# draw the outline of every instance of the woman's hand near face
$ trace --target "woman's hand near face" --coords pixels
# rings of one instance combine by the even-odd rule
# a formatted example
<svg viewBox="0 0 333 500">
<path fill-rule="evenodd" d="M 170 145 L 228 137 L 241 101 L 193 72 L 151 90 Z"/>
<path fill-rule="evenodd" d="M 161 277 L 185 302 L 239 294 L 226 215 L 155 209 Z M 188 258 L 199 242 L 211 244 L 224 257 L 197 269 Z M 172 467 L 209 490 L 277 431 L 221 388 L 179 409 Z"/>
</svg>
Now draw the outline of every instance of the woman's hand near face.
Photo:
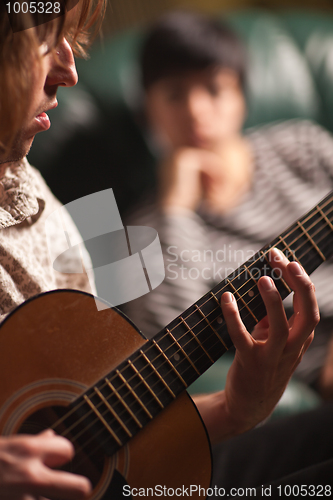
<svg viewBox="0 0 333 500">
<path fill-rule="evenodd" d="M 223 213 L 237 204 L 240 198 L 251 186 L 252 174 L 252 157 L 250 147 L 246 140 L 235 138 L 218 151 L 213 151 L 196 148 L 180 148 L 162 163 L 160 170 L 159 186 L 160 190 L 159 197 L 159 203 L 163 210 L 170 211 L 176 211 L 182 208 L 194 211 L 202 200 L 211 210 Z"/>
<path fill-rule="evenodd" d="M 192 148 L 182 148 L 175 152 L 161 164 L 159 183 L 159 203 L 163 210 L 170 211 L 175 211 L 182 209 L 195 210 L 203 197 L 203 186 L 202 177 L 203 173 L 207 168 L 207 163 L 213 161 L 218 162 L 218 157 L 212 153 L 203 150 Z"/>
</svg>

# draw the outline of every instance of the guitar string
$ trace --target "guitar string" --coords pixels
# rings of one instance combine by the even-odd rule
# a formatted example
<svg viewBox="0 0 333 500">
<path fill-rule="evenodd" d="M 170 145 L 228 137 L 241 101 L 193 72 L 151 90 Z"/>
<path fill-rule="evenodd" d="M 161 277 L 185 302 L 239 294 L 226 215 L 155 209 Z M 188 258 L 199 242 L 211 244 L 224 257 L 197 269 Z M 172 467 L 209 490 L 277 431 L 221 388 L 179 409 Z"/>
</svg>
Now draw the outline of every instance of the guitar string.
<svg viewBox="0 0 333 500">
<path fill-rule="evenodd" d="M 94 449 L 93 453 L 97 451 L 99 449 L 100 445 L 99 445 Z M 106 428 L 102 428 L 97 434 L 97 435 L 104 431 L 105 429 Z M 99 420 L 97 419 L 96 421 L 98 422 Z M 89 444 L 89 441 L 93 441 L 91 440 L 88 441 Z M 201 355 L 204 356 L 204 354 Z M 304 253 L 303 256 L 305 255 Z M 119 413 L 118 415 L 120 416 Z M 85 445 L 87 444 L 86 442 Z M 301 248 L 300 246 L 299 248 Z M 307 253 L 309 253 L 308 251 Z M 107 411 L 106 413 L 108 413 Z"/>
<path fill-rule="evenodd" d="M 97 406 L 101 406 L 99 405 L 104 404 L 102 402 Z M 150 363 L 153 361 L 155 360 L 150 360 Z M 192 341 L 192 340 L 193 339 L 189 340 Z M 200 333 L 199 331 L 199 333 L 198 336 Z M 120 414 L 119 417 L 121 416 Z M 187 333 L 188 333 L 188 332 L 187 331 Z M 185 333 L 185 335 L 186 335 L 186 334 Z M 185 347 L 185 346 L 184 345 L 184 347 Z M 107 412 L 106 411 L 106 413 L 107 413 Z M 98 421 L 98 420 L 97 419 L 97 421 Z"/>
<path fill-rule="evenodd" d="M 187 335 L 189 332 L 188 330 L 183 336 Z M 238 289 L 239 291 L 244 285 L 244 284 Z M 181 324 L 180 322 L 179 324 L 174 327 L 175 328 Z M 150 360 L 150 362 L 151 362 L 155 361 L 156 357 L 154 360 Z M 243 307 L 239 309 L 241 310 L 240 311 L 245 308 Z M 294 251 L 296 251 L 302 247 L 299 247 L 299 248 Z M 134 374 L 132 378 L 136 377 L 135 376 L 135 374 Z M 104 404 L 101 401 L 100 405 Z M 64 417 L 67 418 L 68 418 L 68 415 Z M 194 328 L 198 325 L 196 325 L 192 328 Z M 202 332 L 200 332 L 196 335 L 198 335 Z M 297 239 L 293 241 L 297 241 L 298 237 Z M 320 218 L 323 220 L 323 217 Z M 191 342 L 193 339 L 190 340 L 190 341 Z M 288 244 L 291 245 L 292 243 Z M 287 248 L 286 246 L 285 251 Z M 256 260 L 254 263 L 257 262 Z M 243 296 L 240 297 L 244 297 L 244 294 Z M 186 345 L 183 346 L 186 347 Z M 200 319 L 200 321 L 199 324 L 201 321 Z M 129 381 L 131 380 L 130 378 Z M 120 389 L 122 388 L 121 386 Z M 290 234 L 292 234 L 291 232 Z M 300 258 L 302 258 L 301 256 Z M 246 293 L 248 293 L 247 291 Z M 215 309 L 217 309 L 216 307 Z M 191 314 L 193 314 L 192 312 Z M 151 347 L 153 347 L 152 345 Z M 139 359 L 138 357 L 137 359 Z M 103 388 L 102 386 L 101 388 Z M 304 221 L 303 222 L 304 224 Z M 313 228 L 313 225 L 312 226 Z M 267 252 L 266 253 L 267 255 Z"/>
<path fill-rule="evenodd" d="M 289 243 L 289 245 L 285 246 L 284 250 L 287 250 L 287 247 L 292 245 L 294 243 Z M 302 246 L 295 250 L 294 250 L 295 252 L 305 245 L 300 245 Z M 322 216 L 320 222 L 325 219 Z M 192 327 L 195 328 L 201 321 L 200 319 L 200 322 L 196 325 Z M 150 360 L 150 363 L 152 363 L 156 358 L 154 360 Z M 188 330 L 185 334 L 185 335 L 190 332 Z M 244 285 L 243 283 L 243 285 L 237 291 L 241 289 Z M 199 349 L 201 347 L 199 346 L 195 349 Z M 254 261 L 255 262 L 251 264 L 253 265 L 256 262 L 258 261 Z M 239 309 L 241 310 L 245 308 L 243 307 Z M 104 404 L 101 401 L 100 405 Z M 240 298 L 244 297 L 244 295 L 242 296 L 240 296 Z M 198 335 L 202 332 L 200 332 L 196 335 Z M 64 418 L 68 418 L 68 414 L 67 416 Z M 293 241 L 297 241 L 298 237 L 297 239 Z M 301 235 L 301 237 L 303 236 L 305 235 Z M 191 342 L 193 339 L 190 340 L 190 341 Z M 322 230 L 323 228 L 319 229 Z M 249 291 L 245 292 L 248 293 L 248 292 Z M 187 345 L 183 346 L 186 347 L 186 346 Z M 118 416 L 121 417 L 121 415 Z M 55 426 L 57 424 L 56 422 Z M 303 223 L 305 222 L 304 220 Z M 297 229 L 299 228 L 294 228 Z M 286 235 L 285 238 L 287 237 Z M 301 258 L 304 256 L 300 257 Z M 204 353 L 203 356 L 205 355 Z M 292 234 L 291 232 L 290 234 Z M 307 253 L 309 253 L 308 251 Z M 239 298 L 238 300 L 240 300 Z M 179 326 L 178 324 L 177 326 Z M 108 413 L 107 411 L 106 413 Z M 312 226 L 313 228 L 313 225 Z M 308 229 L 309 231 L 309 228 Z M 293 231 L 294 233 L 294 230 Z M 318 231 L 317 232 L 318 234 Z M 267 252 L 266 253 L 267 255 Z M 214 335 L 213 336 L 214 338 Z"/>
</svg>

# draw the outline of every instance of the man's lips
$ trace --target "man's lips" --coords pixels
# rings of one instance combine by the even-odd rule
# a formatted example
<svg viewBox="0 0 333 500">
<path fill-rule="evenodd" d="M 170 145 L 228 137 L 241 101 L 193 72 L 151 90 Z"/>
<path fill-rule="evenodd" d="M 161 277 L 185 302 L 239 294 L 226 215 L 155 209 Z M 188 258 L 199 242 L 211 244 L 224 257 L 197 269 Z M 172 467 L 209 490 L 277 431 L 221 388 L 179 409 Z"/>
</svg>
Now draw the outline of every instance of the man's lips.
<svg viewBox="0 0 333 500">
<path fill-rule="evenodd" d="M 45 111 L 42 111 L 42 112 L 38 114 L 35 118 L 35 119 L 38 123 L 41 126 L 42 130 L 48 130 L 50 127 L 51 123 L 49 117 Z M 56 107 L 57 107 L 58 103 L 56 101 L 53 105 L 47 108 L 47 111 Z"/>
<path fill-rule="evenodd" d="M 51 124 L 48 115 L 44 112 L 41 113 L 35 117 L 35 118 L 42 128 L 43 130 L 47 130 L 49 129 Z"/>
</svg>

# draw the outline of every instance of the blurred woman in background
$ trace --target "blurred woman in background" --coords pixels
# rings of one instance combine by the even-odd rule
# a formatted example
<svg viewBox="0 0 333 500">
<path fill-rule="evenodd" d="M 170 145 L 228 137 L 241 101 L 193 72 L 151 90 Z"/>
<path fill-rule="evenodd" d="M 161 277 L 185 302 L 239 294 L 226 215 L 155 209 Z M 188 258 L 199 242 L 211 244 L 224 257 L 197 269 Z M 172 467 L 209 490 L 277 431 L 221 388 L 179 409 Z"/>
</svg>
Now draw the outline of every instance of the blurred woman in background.
<svg viewBox="0 0 333 500">
<path fill-rule="evenodd" d="M 153 141 L 160 157 L 158 191 L 136 212 L 130 223 L 150 225 L 156 228 L 160 237 L 164 253 L 166 277 L 163 283 L 150 293 L 126 305 L 126 312 L 146 335 L 150 336 L 159 330 L 239 266 L 324 197 L 333 185 L 333 142 L 330 134 L 309 121 L 292 120 L 249 130 L 244 134 L 243 127 L 246 115 L 246 53 L 242 43 L 226 23 L 189 12 L 175 12 L 164 15 L 150 30 L 143 45 L 141 58 L 142 80 L 145 93 L 146 113 Z M 298 370 L 298 376 L 329 398 L 332 394 L 333 377 L 328 347 L 333 329 L 333 305 L 331 299 L 333 292 L 333 266 L 329 261 L 319 268 L 313 276 L 322 317 L 315 340 Z"/>
</svg>

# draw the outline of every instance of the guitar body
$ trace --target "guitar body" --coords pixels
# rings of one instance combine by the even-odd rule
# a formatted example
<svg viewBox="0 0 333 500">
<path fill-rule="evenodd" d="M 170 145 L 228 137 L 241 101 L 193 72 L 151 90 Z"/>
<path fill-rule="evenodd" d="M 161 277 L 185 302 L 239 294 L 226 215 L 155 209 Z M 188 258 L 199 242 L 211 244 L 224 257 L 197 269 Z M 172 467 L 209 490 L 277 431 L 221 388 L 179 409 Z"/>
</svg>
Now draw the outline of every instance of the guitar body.
<svg viewBox="0 0 333 500">
<path fill-rule="evenodd" d="M 28 300 L 7 317 L 0 329 L 0 434 L 7 435 L 22 432 L 35 433 L 51 426 L 71 402 L 102 378 L 131 354 L 142 346 L 146 341 L 131 323 L 119 311 L 109 308 L 97 310 L 94 296 L 80 292 L 68 290 L 56 290 Z M 209 488 L 211 465 L 210 449 L 205 429 L 191 398 L 184 392 L 114 455 L 109 457 L 102 450 L 94 464 L 82 451 L 68 469 L 88 476 L 95 486 L 89 500 L 118 500 L 126 483 L 126 498 L 132 498 L 129 494 L 130 489 L 165 487 L 170 489 L 167 496 L 178 488 L 188 488 L 193 485 Z M 156 489 L 149 497 L 161 497 L 161 490 Z M 198 493 L 191 492 L 193 498 L 203 498 Z M 140 490 L 135 490 L 137 496 Z"/>
</svg>

